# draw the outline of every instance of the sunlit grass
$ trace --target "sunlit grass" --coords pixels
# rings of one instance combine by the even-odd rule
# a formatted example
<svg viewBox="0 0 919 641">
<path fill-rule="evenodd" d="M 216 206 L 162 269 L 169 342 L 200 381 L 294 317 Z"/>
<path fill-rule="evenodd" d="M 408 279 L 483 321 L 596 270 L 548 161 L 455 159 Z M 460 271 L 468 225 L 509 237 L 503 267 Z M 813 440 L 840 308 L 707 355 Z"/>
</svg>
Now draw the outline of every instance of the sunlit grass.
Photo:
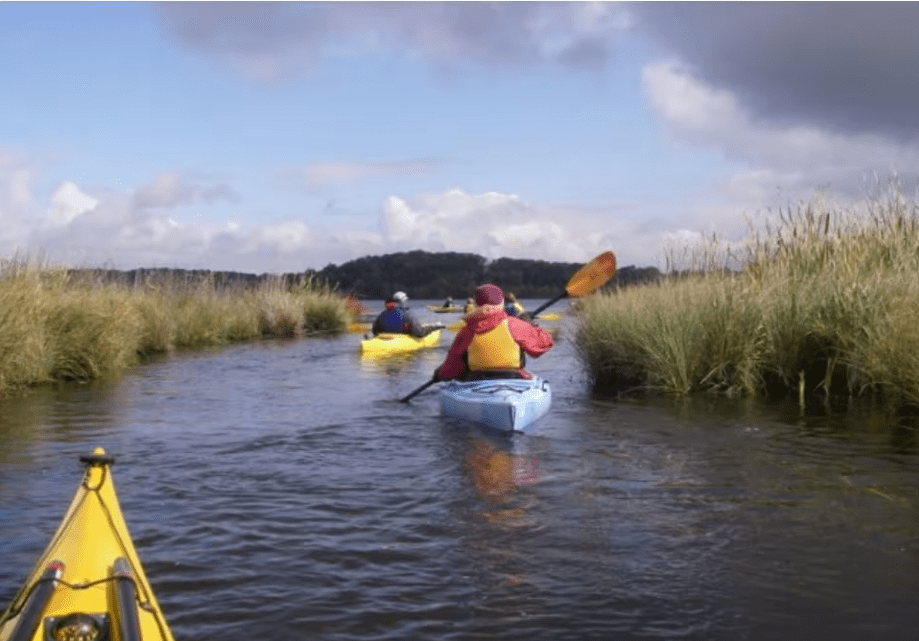
<svg viewBox="0 0 919 641">
<path fill-rule="evenodd" d="M 254 288 L 216 289 L 211 278 L 160 280 L 135 286 L 98 282 L 73 276 L 66 268 L 52 266 L 39 259 L 18 256 L 0 262 L 0 392 L 61 380 L 90 380 L 119 375 L 128 367 L 151 355 L 265 338 L 290 338 L 344 332 L 351 320 L 344 299 L 328 288 L 308 280 L 289 286 L 279 277 Z"/>
<path fill-rule="evenodd" d="M 713 237 L 675 257 L 673 263 L 691 264 L 693 276 L 670 276 L 655 284 L 592 297 L 582 304 L 577 348 L 597 386 L 656 388 L 679 395 L 705 390 L 747 395 L 806 394 L 858 395 L 868 390 L 887 391 L 919 402 L 919 218 L 915 207 L 896 194 L 861 211 L 831 211 L 812 205 L 782 212 L 762 231 L 752 234 L 742 243 L 728 243 Z"/>
</svg>

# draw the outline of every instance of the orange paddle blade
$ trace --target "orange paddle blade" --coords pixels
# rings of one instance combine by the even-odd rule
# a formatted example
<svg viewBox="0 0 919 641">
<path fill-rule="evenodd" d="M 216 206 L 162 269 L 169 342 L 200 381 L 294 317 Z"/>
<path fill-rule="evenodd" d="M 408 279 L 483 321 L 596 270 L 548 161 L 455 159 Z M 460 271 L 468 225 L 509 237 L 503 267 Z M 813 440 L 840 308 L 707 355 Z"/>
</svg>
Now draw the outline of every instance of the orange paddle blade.
<svg viewBox="0 0 919 641">
<path fill-rule="evenodd" d="M 571 278 L 565 288 L 569 296 L 574 297 L 583 296 L 591 293 L 603 285 L 616 273 L 616 259 L 613 251 L 607 251 L 579 269 Z"/>
</svg>

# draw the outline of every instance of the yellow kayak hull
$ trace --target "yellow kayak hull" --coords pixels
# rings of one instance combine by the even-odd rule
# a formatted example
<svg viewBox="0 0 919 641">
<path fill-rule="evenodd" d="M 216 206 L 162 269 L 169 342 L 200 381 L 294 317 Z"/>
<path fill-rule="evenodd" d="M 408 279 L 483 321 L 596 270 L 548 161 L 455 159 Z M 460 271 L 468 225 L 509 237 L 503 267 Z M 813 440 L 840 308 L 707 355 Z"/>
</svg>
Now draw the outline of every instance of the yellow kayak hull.
<svg viewBox="0 0 919 641">
<path fill-rule="evenodd" d="M 420 338 L 405 334 L 398 334 L 382 333 L 372 338 L 361 340 L 361 355 L 369 357 L 384 357 L 388 355 L 410 353 L 424 348 L 436 346 L 439 342 L 442 330 L 437 329 Z"/>
<path fill-rule="evenodd" d="M 121 511 L 111 472 L 112 460 L 98 447 L 92 456 L 80 457 L 86 467 L 85 474 L 63 519 L 22 588 L 0 620 L 0 641 L 97 638 L 90 634 L 73 636 L 94 623 L 105 633 L 99 637 L 119 641 L 172 641 L 173 637 L 145 575 Z"/>
</svg>

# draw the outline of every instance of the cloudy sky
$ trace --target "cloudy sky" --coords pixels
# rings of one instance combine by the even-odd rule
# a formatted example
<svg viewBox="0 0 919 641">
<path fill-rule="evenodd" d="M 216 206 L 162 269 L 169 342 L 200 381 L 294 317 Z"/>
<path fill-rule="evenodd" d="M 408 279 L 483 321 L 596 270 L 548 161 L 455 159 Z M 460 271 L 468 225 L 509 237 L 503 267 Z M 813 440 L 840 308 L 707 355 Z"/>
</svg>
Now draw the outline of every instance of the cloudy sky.
<svg viewBox="0 0 919 641">
<path fill-rule="evenodd" d="M 301 271 L 366 256 L 416 249 L 580 262 L 612 248 L 622 265 L 663 266 L 668 248 L 702 234 L 738 235 L 771 208 L 814 198 L 858 199 L 893 172 L 912 191 L 919 166 L 919 39 L 919 3 L 634 3 L 528 2 L 142 3 L 0 2 L 0 259 L 23 253 L 78 266 L 173 267 L 261 272 Z"/>
</svg>

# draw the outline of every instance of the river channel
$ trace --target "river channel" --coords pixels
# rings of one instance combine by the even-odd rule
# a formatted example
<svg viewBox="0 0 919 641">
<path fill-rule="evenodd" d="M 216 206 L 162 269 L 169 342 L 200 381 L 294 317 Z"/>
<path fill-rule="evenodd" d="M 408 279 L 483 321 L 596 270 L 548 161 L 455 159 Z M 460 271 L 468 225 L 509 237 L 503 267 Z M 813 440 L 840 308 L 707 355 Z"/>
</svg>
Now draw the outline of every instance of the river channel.
<svg viewBox="0 0 919 641">
<path fill-rule="evenodd" d="M 118 381 L 90 385 L 68 384 L 0 401 L 0 611 L 7 606 L 62 516 L 81 477 L 78 456 L 100 445 L 117 458 L 113 473 L 123 510 L 144 567 L 177 640 L 508 640 L 635 641 L 643 639 L 905 641 L 919 639 L 919 434 L 867 409 L 801 411 L 795 403 L 612 398 L 592 394 L 572 347 L 570 321 L 542 323 L 558 329 L 556 348 L 528 366 L 553 384 L 553 408 L 530 434 L 504 438 L 441 417 L 435 385 L 405 404 L 396 401 L 426 381 L 443 358 L 453 334 L 445 331 L 439 347 L 406 358 L 366 361 L 359 356 L 359 335 L 252 343 L 172 356 L 133 369 Z M 422 312 L 424 319 L 453 322 L 453 317 Z"/>
</svg>

